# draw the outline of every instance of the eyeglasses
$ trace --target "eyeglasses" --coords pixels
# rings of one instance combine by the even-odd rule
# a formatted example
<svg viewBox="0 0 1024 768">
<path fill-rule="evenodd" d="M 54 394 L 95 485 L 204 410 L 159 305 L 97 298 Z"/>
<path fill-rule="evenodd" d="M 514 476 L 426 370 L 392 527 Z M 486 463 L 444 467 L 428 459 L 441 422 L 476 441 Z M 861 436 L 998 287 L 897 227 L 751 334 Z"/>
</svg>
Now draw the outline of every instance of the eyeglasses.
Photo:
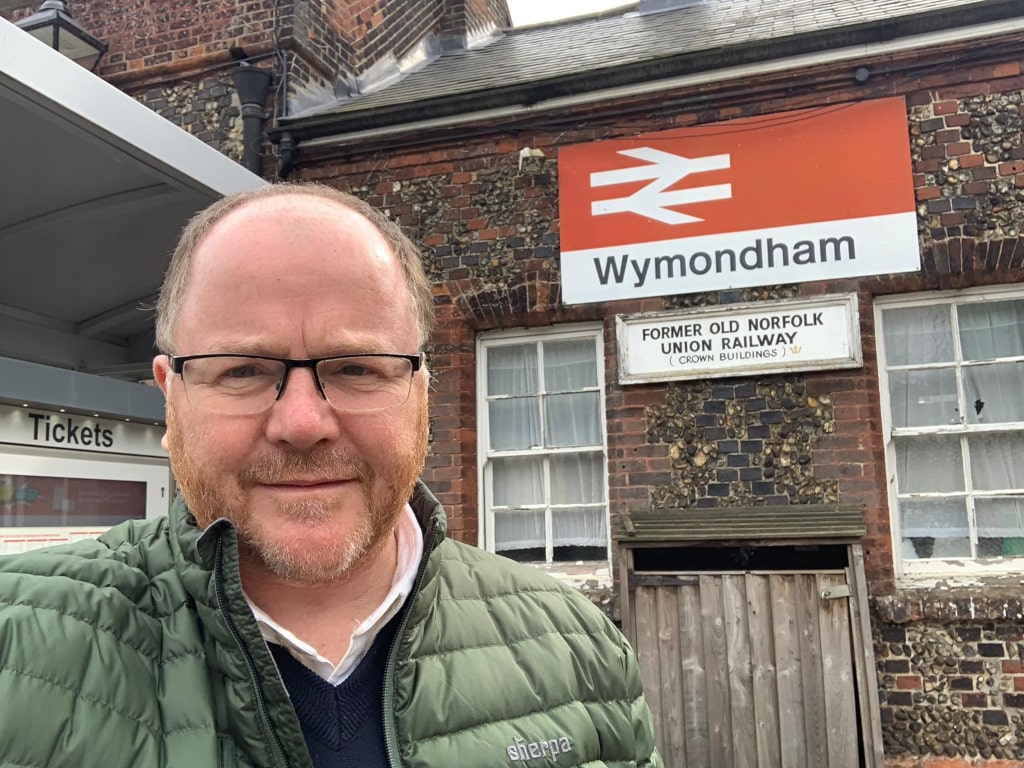
<svg viewBox="0 0 1024 768">
<path fill-rule="evenodd" d="M 181 356 L 168 355 L 171 370 L 182 377 L 186 398 L 193 407 L 228 415 L 252 415 L 269 409 L 284 393 L 289 373 L 295 368 L 307 368 L 312 370 L 318 393 L 337 411 L 348 412 L 376 411 L 400 405 L 408 400 L 413 375 L 421 368 L 422 355 L 373 353 L 312 359 L 290 359 L 256 355 L 208 354 Z"/>
</svg>

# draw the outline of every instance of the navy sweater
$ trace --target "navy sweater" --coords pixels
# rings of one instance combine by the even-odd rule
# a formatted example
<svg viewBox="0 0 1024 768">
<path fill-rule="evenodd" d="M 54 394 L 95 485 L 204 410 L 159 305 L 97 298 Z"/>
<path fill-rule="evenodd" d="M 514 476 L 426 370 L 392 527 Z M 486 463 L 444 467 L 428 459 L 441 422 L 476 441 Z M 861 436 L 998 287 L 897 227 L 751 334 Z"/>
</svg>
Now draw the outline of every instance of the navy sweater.
<svg viewBox="0 0 1024 768">
<path fill-rule="evenodd" d="M 297 714 L 315 768 L 388 768 L 383 725 L 383 686 L 387 657 L 398 622 L 398 615 L 382 629 L 367 654 L 350 676 L 338 686 L 330 684 L 296 660 L 285 648 L 272 643 L 268 644 Z"/>
</svg>

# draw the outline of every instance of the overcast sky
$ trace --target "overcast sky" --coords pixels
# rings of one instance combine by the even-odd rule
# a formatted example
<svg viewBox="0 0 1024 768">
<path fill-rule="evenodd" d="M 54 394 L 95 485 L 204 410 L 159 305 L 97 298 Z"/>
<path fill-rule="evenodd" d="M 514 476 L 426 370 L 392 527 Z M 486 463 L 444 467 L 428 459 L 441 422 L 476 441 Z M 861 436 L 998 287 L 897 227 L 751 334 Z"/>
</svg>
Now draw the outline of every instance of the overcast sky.
<svg viewBox="0 0 1024 768">
<path fill-rule="evenodd" d="M 637 0 L 555 0 L 507 0 L 513 25 L 520 26 L 535 24 L 582 15 L 592 15 L 611 8 L 634 5 Z"/>
</svg>

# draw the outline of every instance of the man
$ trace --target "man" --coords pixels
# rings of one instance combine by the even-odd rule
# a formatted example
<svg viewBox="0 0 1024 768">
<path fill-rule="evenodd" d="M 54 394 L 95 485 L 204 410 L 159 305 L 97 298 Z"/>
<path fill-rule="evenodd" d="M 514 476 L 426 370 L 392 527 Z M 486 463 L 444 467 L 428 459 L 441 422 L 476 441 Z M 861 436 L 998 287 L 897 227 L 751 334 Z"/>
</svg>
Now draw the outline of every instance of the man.
<svg viewBox="0 0 1024 768">
<path fill-rule="evenodd" d="M 428 375 L 421 352 L 431 324 L 432 293 L 415 248 L 386 217 L 352 197 L 318 186 L 279 185 L 221 200 L 189 223 L 173 256 L 158 304 L 154 378 L 167 397 L 166 449 L 182 493 L 167 519 L 120 525 L 95 541 L 0 560 L 0 767 L 220 766 L 659 766 L 635 657 L 615 628 L 580 595 L 535 571 L 446 539 L 444 511 L 418 479 L 427 449 Z"/>
</svg>

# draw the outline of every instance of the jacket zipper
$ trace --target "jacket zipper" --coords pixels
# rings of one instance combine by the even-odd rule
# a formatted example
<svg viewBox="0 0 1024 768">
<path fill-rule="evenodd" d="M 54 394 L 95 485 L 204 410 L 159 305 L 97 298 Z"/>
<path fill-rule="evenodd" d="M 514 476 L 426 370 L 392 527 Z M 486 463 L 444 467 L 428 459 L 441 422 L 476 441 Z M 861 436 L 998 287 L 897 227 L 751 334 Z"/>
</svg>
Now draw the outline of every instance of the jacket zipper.
<svg viewBox="0 0 1024 768">
<path fill-rule="evenodd" d="M 433 549 L 439 523 L 436 518 L 432 518 L 429 531 L 424 544 L 424 555 L 419 567 L 411 592 L 407 600 L 399 626 L 392 641 L 386 664 L 383 691 L 383 721 L 387 761 L 390 768 L 400 768 L 401 760 L 398 750 L 393 696 L 394 674 L 397 658 L 397 650 L 406 628 L 413 603 L 418 595 L 429 559 Z"/>
<path fill-rule="evenodd" d="M 254 661 L 232 617 L 227 609 L 223 584 L 223 554 L 224 544 L 222 539 L 218 539 L 217 543 L 214 580 L 217 597 L 221 612 L 230 631 L 243 656 L 248 671 L 254 694 L 257 712 L 265 731 L 271 736 L 272 746 L 275 750 L 274 764 L 290 768 L 290 763 L 285 750 L 271 722 L 260 682 L 257 677 Z"/>
</svg>

